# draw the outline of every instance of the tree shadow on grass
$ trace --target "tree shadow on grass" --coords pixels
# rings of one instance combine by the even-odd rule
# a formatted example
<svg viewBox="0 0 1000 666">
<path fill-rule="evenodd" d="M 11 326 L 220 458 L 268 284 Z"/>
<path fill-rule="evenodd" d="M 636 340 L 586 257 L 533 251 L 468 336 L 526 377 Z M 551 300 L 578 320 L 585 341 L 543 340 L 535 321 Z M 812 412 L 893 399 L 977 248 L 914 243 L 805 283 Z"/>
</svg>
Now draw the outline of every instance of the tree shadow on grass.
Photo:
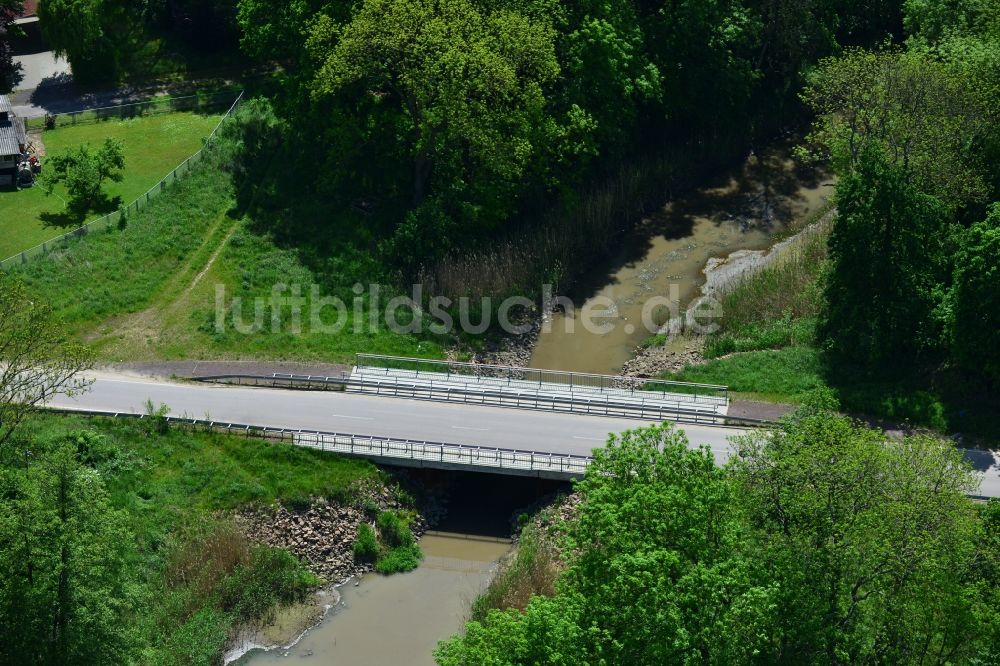
<svg viewBox="0 0 1000 666">
<path fill-rule="evenodd" d="M 970 371 L 948 366 L 940 361 L 884 371 L 875 375 L 868 369 L 838 365 L 829 358 L 824 358 L 824 378 L 829 386 L 837 391 L 843 407 L 849 412 L 863 416 L 874 426 L 905 430 L 915 427 L 927 427 L 954 435 L 962 435 L 966 446 L 996 447 L 1000 442 L 1000 427 L 995 416 L 1000 412 L 1000 394 L 989 380 Z"/>
<path fill-rule="evenodd" d="M 101 200 L 84 211 L 74 209 L 68 206 L 63 211 L 57 212 L 44 212 L 38 215 L 44 226 L 48 228 L 73 229 L 81 226 L 101 216 L 106 215 L 118 209 L 122 203 L 121 196 L 110 197 L 104 196 Z"/>
</svg>

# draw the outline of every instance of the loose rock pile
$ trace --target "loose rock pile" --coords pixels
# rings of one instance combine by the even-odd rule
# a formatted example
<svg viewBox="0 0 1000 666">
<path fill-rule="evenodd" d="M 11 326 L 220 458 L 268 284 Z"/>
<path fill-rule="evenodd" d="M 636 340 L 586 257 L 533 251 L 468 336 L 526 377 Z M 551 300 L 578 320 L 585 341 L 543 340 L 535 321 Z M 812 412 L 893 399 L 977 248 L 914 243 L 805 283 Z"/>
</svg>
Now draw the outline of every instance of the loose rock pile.
<svg viewBox="0 0 1000 666">
<path fill-rule="evenodd" d="M 541 330 L 542 324 L 541 320 L 537 317 L 529 321 L 518 322 L 519 325 L 530 324 L 531 329 L 523 334 L 506 336 L 494 343 L 486 350 L 474 352 L 471 359 L 466 362 L 477 364 L 494 365 L 516 367 L 525 367 L 529 364 L 533 350 Z M 457 348 L 448 351 L 448 359 L 454 361 L 460 360 Z"/>
<path fill-rule="evenodd" d="M 338 583 L 371 570 L 371 565 L 354 561 L 353 546 L 360 522 L 374 522 L 358 507 L 333 504 L 319 498 L 305 511 L 294 511 L 280 504 L 267 507 L 246 507 L 236 512 L 235 519 L 252 541 L 289 550 L 314 574 L 330 583 Z M 380 510 L 399 508 L 397 503 L 389 498 L 388 490 L 383 492 L 373 499 Z M 424 520 L 419 515 L 411 529 L 418 538 L 427 529 Z"/>
<path fill-rule="evenodd" d="M 689 365 L 698 365 L 706 362 L 702 354 L 703 341 L 699 339 L 694 339 L 682 349 L 669 349 L 664 346 L 639 347 L 635 349 L 634 356 L 622 368 L 621 375 L 633 377 L 657 377 L 666 372 L 677 372 Z"/>
</svg>

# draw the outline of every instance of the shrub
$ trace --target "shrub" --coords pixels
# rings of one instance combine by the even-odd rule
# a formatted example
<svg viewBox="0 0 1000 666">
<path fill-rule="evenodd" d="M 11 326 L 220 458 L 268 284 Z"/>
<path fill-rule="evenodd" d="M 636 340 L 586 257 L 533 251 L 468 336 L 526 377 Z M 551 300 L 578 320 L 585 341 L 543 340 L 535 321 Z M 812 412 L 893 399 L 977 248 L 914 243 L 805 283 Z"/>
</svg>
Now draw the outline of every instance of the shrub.
<svg viewBox="0 0 1000 666">
<path fill-rule="evenodd" d="M 169 637 L 169 641 L 165 648 L 165 653 L 157 663 L 197 666 L 211 666 L 221 662 L 228 631 L 228 621 L 224 614 L 213 608 L 203 608 L 195 614 Z"/>
<path fill-rule="evenodd" d="M 309 510 L 313 504 L 312 499 L 307 496 L 297 495 L 287 498 L 285 501 L 286 506 L 293 512 L 303 512 Z"/>
<path fill-rule="evenodd" d="M 410 544 L 397 547 L 392 549 L 384 556 L 377 561 L 375 565 L 375 570 L 379 573 L 388 575 L 389 574 L 405 572 L 415 569 L 418 565 L 423 556 L 419 547 L 415 542 Z"/>
<path fill-rule="evenodd" d="M 371 562 L 376 560 L 380 551 L 378 543 L 374 529 L 366 523 L 359 524 L 358 532 L 353 547 L 355 559 L 359 561 Z"/>
<path fill-rule="evenodd" d="M 384 511 L 377 516 L 376 524 L 383 542 L 390 548 L 413 545 L 414 538 L 406 521 L 392 511 Z"/>
<path fill-rule="evenodd" d="M 252 549 L 250 561 L 237 566 L 222 584 L 221 607 L 239 622 L 249 624 L 269 621 L 276 605 L 292 603 L 303 599 L 311 587 L 319 583 L 318 579 L 303 568 L 299 561 L 288 551 L 278 548 L 258 546 Z"/>
<path fill-rule="evenodd" d="M 378 514 L 379 510 L 378 504 L 371 498 L 366 498 L 363 502 L 361 507 L 364 512 L 367 516 L 371 518 L 375 518 Z"/>
</svg>

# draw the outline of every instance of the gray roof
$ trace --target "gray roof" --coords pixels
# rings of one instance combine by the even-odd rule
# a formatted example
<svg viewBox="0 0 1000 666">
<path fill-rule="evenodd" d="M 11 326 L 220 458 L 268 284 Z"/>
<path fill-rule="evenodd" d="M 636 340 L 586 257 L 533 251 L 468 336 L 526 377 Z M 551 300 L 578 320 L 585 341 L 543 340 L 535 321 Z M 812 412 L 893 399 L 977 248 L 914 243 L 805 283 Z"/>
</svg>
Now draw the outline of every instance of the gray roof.
<svg viewBox="0 0 1000 666">
<path fill-rule="evenodd" d="M 12 113 L 12 108 L 9 100 L 7 96 L 0 95 L 0 113 L 5 112 Z"/>
<path fill-rule="evenodd" d="M 7 156 L 20 154 L 20 145 L 25 143 L 26 139 L 23 121 L 16 117 L 7 122 L 0 122 L 0 155 Z"/>
</svg>

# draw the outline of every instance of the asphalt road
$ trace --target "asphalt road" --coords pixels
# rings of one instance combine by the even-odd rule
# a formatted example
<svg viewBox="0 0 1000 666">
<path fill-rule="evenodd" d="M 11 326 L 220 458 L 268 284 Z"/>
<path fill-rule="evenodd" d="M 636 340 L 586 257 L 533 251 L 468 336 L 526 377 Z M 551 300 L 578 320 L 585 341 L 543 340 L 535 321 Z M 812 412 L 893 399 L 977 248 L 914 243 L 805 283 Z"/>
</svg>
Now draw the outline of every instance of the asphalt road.
<svg viewBox="0 0 1000 666">
<path fill-rule="evenodd" d="M 90 390 L 77 398 L 59 397 L 48 404 L 53 407 L 144 413 L 146 400 L 169 406 L 171 415 L 263 426 L 317 430 L 481 446 L 512 448 L 542 452 L 586 455 L 606 441 L 608 433 L 649 425 L 650 421 L 630 419 L 444 403 L 337 392 L 316 392 L 164 382 L 149 379 L 98 375 Z M 709 445 L 720 461 L 725 461 L 728 449 L 727 437 L 741 432 L 733 429 L 691 425 L 683 427 L 694 445 Z"/>
<path fill-rule="evenodd" d="M 585 455 L 605 441 L 609 433 L 650 425 L 650 421 L 412 400 L 337 392 L 312 392 L 178 383 L 97 373 L 92 389 L 77 398 L 60 397 L 48 403 L 51 407 L 137 413 L 144 413 L 146 400 L 167 405 L 171 415 L 263 426 L 327 431 L 551 453 Z M 684 424 L 680 426 L 694 446 L 708 445 L 720 464 L 729 457 L 729 437 L 742 433 L 738 429 Z M 980 495 L 1000 498 L 1000 458 L 990 451 L 966 450 L 965 454 L 977 471 L 985 474 Z"/>
</svg>

